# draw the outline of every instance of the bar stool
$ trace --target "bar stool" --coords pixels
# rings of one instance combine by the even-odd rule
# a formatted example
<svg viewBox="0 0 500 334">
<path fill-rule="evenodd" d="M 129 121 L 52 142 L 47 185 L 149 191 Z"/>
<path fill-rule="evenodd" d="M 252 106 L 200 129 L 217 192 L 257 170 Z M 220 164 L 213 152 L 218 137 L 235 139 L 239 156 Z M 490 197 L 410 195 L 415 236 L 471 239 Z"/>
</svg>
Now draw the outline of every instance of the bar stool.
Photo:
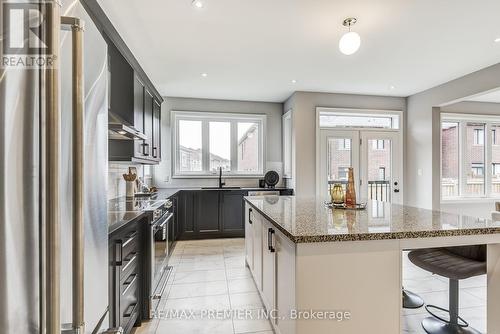
<svg viewBox="0 0 500 334">
<path fill-rule="evenodd" d="M 410 291 L 403 288 L 402 291 L 402 302 L 403 308 L 408 309 L 416 309 L 421 307 L 425 304 L 422 298 L 416 294 Z"/>
<path fill-rule="evenodd" d="M 466 246 L 443 248 L 420 249 L 409 252 L 408 256 L 411 262 L 417 266 L 438 275 L 449 278 L 449 310 L 433 305 L 426 305 L 426 309 L 431 316 L 422 321 L 422 326 L 427 333 L 434 334 L 476 334 L 480 332 L 473 328 L 462 318 L 458 315 L 459 309 L 459 280 L 481 275 L 486 274 L 486 245 L 476 245 L 474 246 Z M 444 319 L 431 311 L 434 309 L 449 313 L 449 320 Z"/>
</svg>

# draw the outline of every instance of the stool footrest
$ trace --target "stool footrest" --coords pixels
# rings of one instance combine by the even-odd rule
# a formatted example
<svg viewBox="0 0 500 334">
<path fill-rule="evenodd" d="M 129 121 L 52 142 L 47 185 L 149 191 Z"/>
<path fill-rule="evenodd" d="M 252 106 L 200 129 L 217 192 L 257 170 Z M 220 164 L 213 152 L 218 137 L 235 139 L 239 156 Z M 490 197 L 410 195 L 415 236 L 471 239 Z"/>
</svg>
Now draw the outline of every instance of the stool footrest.
<svg viewBox="0 0 500 334">
<path fill-rule="evenodd" d="M 460 327 L 468 327 L 469 325 L 464 319 L 459 316 L 458 317 L 458 321 L 456 324 L 449 321 L 439 316 L 435 313 L 430 310 L 431 309 L 435 309 L 448 313 L 450 313 L 450 311 L 441 307 L 433 305 L 426 305 L 425 308 L 428 313 L 439 320 L 445 323 L 450 324 L 456 325 Z"/>
</svg>

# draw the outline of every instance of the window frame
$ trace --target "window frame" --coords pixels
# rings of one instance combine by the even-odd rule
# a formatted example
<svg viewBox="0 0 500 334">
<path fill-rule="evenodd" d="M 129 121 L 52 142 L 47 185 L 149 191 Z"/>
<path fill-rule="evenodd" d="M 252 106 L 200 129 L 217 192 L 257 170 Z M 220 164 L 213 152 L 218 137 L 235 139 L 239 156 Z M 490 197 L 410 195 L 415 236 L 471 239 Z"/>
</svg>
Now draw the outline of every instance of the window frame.
<svg viewBox="0 0 500 334">
<path fill-rule="evenodd" d="M 440 126 L 440 183 L 440 194 L 441 202 L 445 203 L 460 200 L 488 199 L 499 199 L 500 195 L 492 192 L 493 167 L 492 156 L 492 149 L 494 145 L 492 130 L 496 128 L 500 123 L 500 116 L 491 115 L 471 114 L 441 113 L 439 126 Z M 467 178 L 467 174 L 472 168 L 468 169 L 464 157 L 463 159 L 464 148 L 467 144 L 466 127 L 468 122 L 475 123 L 480 123 L 484 124 L 484 143 L 481 145 L 475 145 L 475 130 L 473 133 L 473 146 L 483 146 L 484 152 L 483 168 L 484 184 L 484 193 L 480 195 L 469 195 L 465 193 L 465 189 Z M 458 153 L 459 175 L 458 179 L 459 185 L 458 196 L 452 197 L 443 197 L 442 191 L 443 169 L 443 156 L 442 147 L 443 143 L 442 128 L 442 123 L 458 123 Z"/>
<path fill-rule="evenodd" d="M 231 171 L 224 171 L 223 173 L 225 178 L 254 178 L 263 177 L 266 166 L 266 131 L 267 115 L 263 114 L 247 114 L 216 112 L 186 111 L 171 110 L 171 138 L 172 178 L 217 178 L 219 173 L 210 171 L 210 145 L 209 122 L 230 122 L 230 127 L 231 145 L 230 149 Z M 185 171 L 180 171 L 180 152 L 178 148 L 179 140 L 178 126 L 180 120 L 195 121 L 202 121 L 202 170 L 193 172 Z M 242 122 L 248 123 L 253 122 L 259 124 L 259 152 L 258 171 L 254 173 L 244 172 L 238 172 L 238 123 Z"/>
</svg>

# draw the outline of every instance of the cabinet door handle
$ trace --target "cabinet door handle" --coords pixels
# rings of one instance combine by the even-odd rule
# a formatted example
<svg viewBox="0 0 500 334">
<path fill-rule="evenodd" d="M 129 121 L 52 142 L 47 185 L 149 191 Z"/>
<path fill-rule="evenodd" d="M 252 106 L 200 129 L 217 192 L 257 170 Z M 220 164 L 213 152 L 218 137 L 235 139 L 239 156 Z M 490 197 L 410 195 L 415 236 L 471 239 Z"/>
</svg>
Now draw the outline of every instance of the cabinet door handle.
<svg viewBox="0 0 500 334">
<path fill-rule="evenodd" d="M 273 245 L 273 234 L 275 233 L 274 229 L 270 228 L 269 228 L 268 232 L 269 238 L 269 250 L 272 254 L 273 253 L 275 252 L 275 249 Z"/>
<path fill-rule="evenodd" d="M 153 157 L 156 158 L 157 158 L 157 147 L 153 147 L 152 151 L 153 153 Z"/>
<path fill-rule="evenodd" d="M 122 241 L 120 240 L 121 241 L 116 241 L 115 246 L 115 262 L 116 266 L 121 266 L 123 261 L 123 252 Z"/>
<path fill-rule="evenodd" d="M 271 251 L 272 249 L 272 228 L 268 228 L 268 250 Z"/>
<path fill-rule="evenodd" d="M 147 156 L 149 156 L 149 145 L 148 143 L 144 143 L 142 144 L 143 148 L 143 154 Z"/>
<path fill-rule="evenodd" d="M 248 216 L 249 224 L 253 224 L 252 220 L 251 219 L 251 214 L 253 210 L 250 208 L 248 214 Z"/>
</svg>

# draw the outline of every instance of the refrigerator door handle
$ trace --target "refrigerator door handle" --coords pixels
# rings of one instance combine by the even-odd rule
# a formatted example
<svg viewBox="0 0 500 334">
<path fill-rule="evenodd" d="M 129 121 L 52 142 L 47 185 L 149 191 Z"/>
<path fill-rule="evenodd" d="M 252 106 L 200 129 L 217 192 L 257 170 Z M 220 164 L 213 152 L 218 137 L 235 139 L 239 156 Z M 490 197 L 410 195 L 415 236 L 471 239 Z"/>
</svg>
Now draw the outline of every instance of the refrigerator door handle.
<svg viewBox="0 0 500 334">
<path fill-rule="evenodd" d="M 72 146 L 72 163 L 73 175 L 72 186 L 73 192 L 72 197 L 73 203 L 72 247 L 72 330 L 77 333 L 84 333 L 84 225 L 84 162 L 84 88 L 83 65 L 83 38 L 84 22 L 78 18 L 61 16 L 61 29 L 70 29 L 72 33 Z"/>
</svg>

